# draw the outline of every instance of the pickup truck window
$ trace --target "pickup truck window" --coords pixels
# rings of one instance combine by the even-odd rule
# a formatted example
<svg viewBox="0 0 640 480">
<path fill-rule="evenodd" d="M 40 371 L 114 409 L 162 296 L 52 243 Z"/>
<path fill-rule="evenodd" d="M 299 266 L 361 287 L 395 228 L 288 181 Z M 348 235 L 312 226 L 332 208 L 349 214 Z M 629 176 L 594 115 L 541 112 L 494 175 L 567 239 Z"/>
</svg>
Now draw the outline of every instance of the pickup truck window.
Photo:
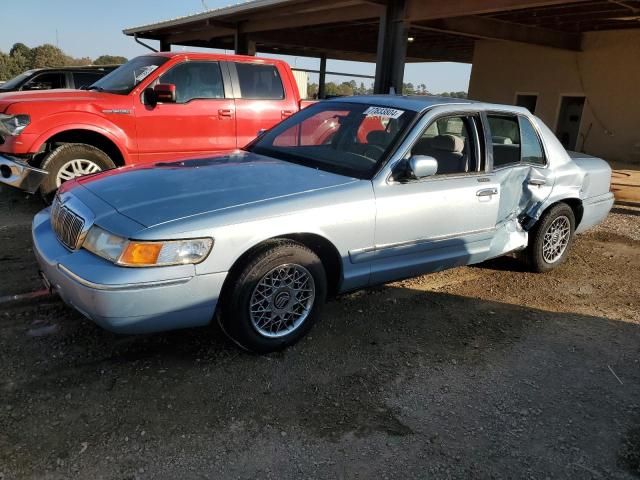
<svg viewBox="0 0 640 480">
<path fill-rule="evenodd" d="M 176 103 L 186 103 L 194 99 L 208 99 L 225 98 L 224 90 L 221 72 L 218 62 L 208 62 L 195 61 L 181 63 L 173 67 L 159 78 L 159 83 L 168 84 L 174 84 L 176 88 Z"/>
<path fill-rule="evenodd" d="M 158 56 L 141 56 L 133 59 L 121 66 L 92 85 L 89 89 L 124 95 L 129 93 L 141 82 L 156 69 L 168 61 L 168 57 Z"/>
<path fill-rule="evenodd" d="M 25 91 L 30 90 L 44 90 L 66 88 L 65 74 L 61 72 L 48 72 L 34 75 L 21 89 Z"/>
<path fill-rule="evenodd" d="M 385 160 L 398 139 L 402 136 L 416 114 L 412 111 L 353 103 L 335 103 L 326 101 L 308 107 L 275 127 L 246 148 L 250 151 L 310 167 L 357 178 L 370 179 L 377 170 L 379 164 Z"/>
<path fill-rule="evenodd" d="M 284 90 L 281 78 L 276 67 L 272 65 L 261 65 L 246 63 L 238 63 L 235 64 L 237 70 L 241 93 L 241 98 L 250 99 L 268 99 L 279 100 L 284 99 Z"/>
<path fill-rule="evenodd" d="M 88 87 L 98 80 L 104 76 L 100 73 L 94 72 L 73 72 L 74 88 L 79 89 L 83 87 L 85 88 Z"/>
</svg>

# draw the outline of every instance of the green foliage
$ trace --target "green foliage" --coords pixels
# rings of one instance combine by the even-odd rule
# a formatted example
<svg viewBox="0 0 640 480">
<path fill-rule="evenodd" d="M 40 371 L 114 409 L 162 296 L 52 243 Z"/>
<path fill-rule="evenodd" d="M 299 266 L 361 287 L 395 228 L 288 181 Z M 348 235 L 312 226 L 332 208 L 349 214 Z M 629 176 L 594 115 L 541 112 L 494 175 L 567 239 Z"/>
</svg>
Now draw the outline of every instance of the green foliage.
<svg viewBox="0 0 640 480">
<path fill-rule="evenodd" d="M 93 63 L 90 57 L 75 58 L 65 54 L 62 50 L 55 46 L 50 44 L 44 44 L 31 49 L 23 43 L 17 43 L 13 45 L 8 54 L 0 51 L 0 81 L 7 80 L 29 69 L 48 67 L 77 66 L 96 64 L 101 65 L 125 63 L 127 59 L 119 56 L 103 55 L 99 57 Z"/>
<path fill-rule="evenodd" d="M 373 88 L 364 86 L 366 85 L 362 82 L 359 85 L 354 81 L 338 84 L 331 82 L 326 82 L 326 96 L 333 96 L 367 95 L 373 93 Z M 403 95 L 433 95 L 427 90 L 427 86 L 424 83 L 416 85 L 406 82 L 403 86 Z M 436 95 L 441 96 L 467 99 L 467 92 L 461 91 L 456 92 L 444 92 Z M 308 86 L 308 92 L 309 98 L 316 98 L 318 91 L 318 84 L 311 82 Z"/>
<path fill-rule="evenodd" d="M 127 58 L 121 56 L 105 55 L 101 55 L 94 60 L 93 65 L 114 65 L 126 63 L 128 61 Z"/>
</svg>

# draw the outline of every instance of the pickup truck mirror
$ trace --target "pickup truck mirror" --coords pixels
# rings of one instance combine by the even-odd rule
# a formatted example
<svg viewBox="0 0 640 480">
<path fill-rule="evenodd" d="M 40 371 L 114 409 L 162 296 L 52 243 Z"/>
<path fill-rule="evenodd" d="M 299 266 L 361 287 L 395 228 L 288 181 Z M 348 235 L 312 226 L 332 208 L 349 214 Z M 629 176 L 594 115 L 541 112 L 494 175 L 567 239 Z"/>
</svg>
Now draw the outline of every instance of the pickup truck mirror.
<svg viewBox="0 0 640 480">
<path fill-rule="evenodd" d="M 414 155 L 409 159 L 408 164 L 409 174 L 413 176 L 414 178 L 419 179 L 435 175 L 438 169 L 438 161 L 434 158 L 430 156 L 420 155 Z"/>
<path fill-rule="evenodd" d="M 176 86 L 173 84 L 156 84 L 154 88 L 154 92 L 156 97 L 157 102 L 166 103 L 176 103 Z"/>
<path fill-rule="evenodd" d="M 154 108 L 159 103 L 176 103 L 176 86 L 173 84 L 157 84 L 152 88 L 146 88 L 144 92 L 144 103 Z"/>
</svg>

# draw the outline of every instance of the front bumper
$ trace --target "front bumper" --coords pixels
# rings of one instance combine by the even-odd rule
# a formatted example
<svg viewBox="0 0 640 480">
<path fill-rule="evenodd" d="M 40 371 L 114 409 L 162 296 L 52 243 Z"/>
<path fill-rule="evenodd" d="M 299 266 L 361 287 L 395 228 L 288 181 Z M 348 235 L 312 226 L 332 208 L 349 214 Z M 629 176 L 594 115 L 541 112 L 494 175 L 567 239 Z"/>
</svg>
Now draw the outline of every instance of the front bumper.
<svg viewBox="0 0 640 480">
<path fill-rule="evenodd" d="M 47 170 L 42 170 L 28 165 L 25 161 L 0 154 L 0 182 L 26 191 L 30 193 L 35 193 L 41 183 L 48 174 Z"/>
<path fill-rule="evenodd" d="M 148 269 L 138 269 L 119 267 L 84 250 L 69 251 L 58 241 L 51 227 L 48 209 L 37 214 L 33 221 L 32 232 L 35 254 L 43 274 L 64 302 L 103 328 L 118 333 L 130 334 L 155 332 L 206 325 L 212 320 L 226 273 L 196 275 L 193 266 L 163 267 Z M 147 278 L 144 282 L 141 274 Z"/>
</svg>

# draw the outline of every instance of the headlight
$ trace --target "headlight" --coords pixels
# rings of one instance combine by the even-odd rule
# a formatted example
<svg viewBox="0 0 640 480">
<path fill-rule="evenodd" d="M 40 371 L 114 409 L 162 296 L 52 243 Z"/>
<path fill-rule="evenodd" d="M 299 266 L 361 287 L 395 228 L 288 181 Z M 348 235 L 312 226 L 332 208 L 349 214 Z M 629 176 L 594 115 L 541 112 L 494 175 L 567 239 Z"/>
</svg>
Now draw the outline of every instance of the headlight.
<svg viewBox="0 0 640 480">
<path fill-rule="evenodd" d="M 120 265 L 134 267 L 144 267 L 189 264 L 197 264 L 206 259 L 213 245 L 213 240 L 209 238 L 163 241 L 142 241 L 128 240 L 110 233 L 94 225 L 89 232 L 83 244 L 84 248 L 93 253 Z"/>
<path fill-rule="evenodd" d="M 127 240 L 112 234 L 94 225 L 89 231 L 84 241 L 83 246 L 85 249 L 95 254 L 113 262 L 117 262 L 121 255 L 125 247 Z"/>
<path fill-rule="evenodd" d="M 0 133 L 3 133 L 14 136 L 19 135 L 30 122 L 30 116 L 22 114 L 12 115 L 0 114 Z"/>
</svg>

